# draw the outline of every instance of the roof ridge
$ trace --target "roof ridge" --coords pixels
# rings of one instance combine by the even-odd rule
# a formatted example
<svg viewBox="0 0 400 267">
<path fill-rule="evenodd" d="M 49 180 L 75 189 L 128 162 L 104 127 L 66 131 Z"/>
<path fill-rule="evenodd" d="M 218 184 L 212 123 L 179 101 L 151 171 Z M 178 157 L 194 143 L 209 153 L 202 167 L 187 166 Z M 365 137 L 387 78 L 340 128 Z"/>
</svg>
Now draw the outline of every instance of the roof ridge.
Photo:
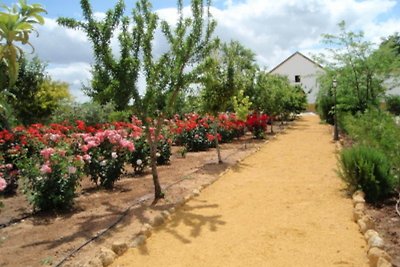
<svg viewBox="0 0 400 267">
<path fill-rule="evenodd" d="M 319 67 L 319 68 L 324 69 L 323 66 L 322 66 L 311 59 L 300 52 L 298 51 L 297 51 L 291 55 L 275 67 L 267 73 L 271 73 L 282 65 L 293 57 L 297 54 L 301 56 L 312 63 L 313 64 Z"/>
</svg>

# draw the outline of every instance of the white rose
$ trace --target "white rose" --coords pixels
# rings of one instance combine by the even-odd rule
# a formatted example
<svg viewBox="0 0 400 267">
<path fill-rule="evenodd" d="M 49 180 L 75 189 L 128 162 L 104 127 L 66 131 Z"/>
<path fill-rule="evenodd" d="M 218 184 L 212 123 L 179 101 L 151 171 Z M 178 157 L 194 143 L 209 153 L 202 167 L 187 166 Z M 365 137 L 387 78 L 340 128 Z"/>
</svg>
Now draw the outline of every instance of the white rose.
<svg viewBox="0 0 400 267">
<path fill-rule="evenodd" d="M 139 159 L 136 161 L 136 165 L 140 166 L 141 164 L 142 166 L 142 162 L 143 163 L 141 159 Z"/>
</svg>

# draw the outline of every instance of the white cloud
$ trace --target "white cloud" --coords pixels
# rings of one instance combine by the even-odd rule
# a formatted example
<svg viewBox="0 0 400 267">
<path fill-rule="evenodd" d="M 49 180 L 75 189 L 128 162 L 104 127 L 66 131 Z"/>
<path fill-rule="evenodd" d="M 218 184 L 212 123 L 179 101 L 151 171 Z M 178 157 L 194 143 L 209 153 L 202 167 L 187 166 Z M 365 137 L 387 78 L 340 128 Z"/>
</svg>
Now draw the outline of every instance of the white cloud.
<svg viewBox="0 0 400 267">
<path fill-rule="evenodd" d="M 375 0 L 367 1 L 345 0 L 307 0 L 303 1 L 283 0 L 277 1 L 247 0 L 236 4 L 229 1 L 226 9 L 220 9 L 214 8 L 212 12 L 218 23 L 217 34 L 224 40 L 236 39 L 256 52 L 258 61 L 262 65 L 267 65 L 271 68 L 297 50 L 306 51 L 320 50 L 319 40 L 322 33 L 333 33 L 337 31 L 337 24 L 344 19 L 352 30 L 362 30 L 371 34 L 365 35 L 373 41 L 379 41 L 381 36 L 393 34 L 400 21 L 396 20 L 389 23 L 377 23 L 377 18 L 395 6 L 396 2 L 391 0 Z"/>
<path fill-rule="evenodd" d="M 335 33 L 338 29 L 337 25 L 341 20 L 345 20 L 349 28 L 354 31 L 361 30 L 365 32 L 365 37 L 374 42 L 379 42 L 382 37 L 392 34 L 400 29 L 400 18 L 384 19 L 397 3 L 393 0 L 370 0 L 366 1 L 354 0 L 306 0 L 302 1 L 288 0 L 271 1 L 263 0 L 244 0 L 240 1 L 224 0 L 218 0 L 224 8 L 212 7 L 212 14 L 218 23 L 216 34 L 224 41 L 237 40 L 256 53 L 258 62 L 262 66 L 273 67 L 296 51 L 300 51 L 306 54 L 321 52 L 320 37 L 322 33 Z M 52 19 L 46 19 L 46 24 L 39 28 L 40 37 L 32 39 L 37 52 L 41 58 L 53 64 L 49 68 L 49 72 L 59 79 L 67 81 L 77 90 L 77 84 L 90 78 L 89 65 L 92 61 L 91 45 L 83 32 L 62 28 Z M 170 23 L 174 23 L 178 17 L 175 7 L 157 10 L 159 16 Z M 154 46 L 157 54 L 161 54 L 165 49 L 167 44 L 160 31 L 157 31 Z M 118 49 L 118 44 L 114 38 L 112 45 L 113 49 Z M 190 13 L 190 9 L 185 7 L 184 14 Z M 96 17 L 102 17 L 105 13 L 96 13 Z M 143 84 L 142 80 L 138 83 Z"/>
<path fill-rule="evenodd" d="M 83 84 L 88 84 L 91 78 L 90 67 L 89 63 L 81 62 L 75 62 L 68 64 L 53 64 L 49 65 L 48 71 L 49 75 L 51 75 L 53 79 L 66 82 L 69 84 L 71 92 L 77 101 L 84 102 L 90 100 L 81 90 Z"/>
<path fill-rule="evenodd" d="M 36 27 L 40 36 L 36 39 L 33 35 L 31 38 L 32 43 L 35 48 L 35 52 L 39 55 L 42 60 L 57 64 L 63 64 L 77 62 L 92 62 L 92 51 L 91 46 L 84 33 L 81 31 L 64 28 L 59 26 L 55 20 L 46 18 L 43 26 Z"/>
</svg>

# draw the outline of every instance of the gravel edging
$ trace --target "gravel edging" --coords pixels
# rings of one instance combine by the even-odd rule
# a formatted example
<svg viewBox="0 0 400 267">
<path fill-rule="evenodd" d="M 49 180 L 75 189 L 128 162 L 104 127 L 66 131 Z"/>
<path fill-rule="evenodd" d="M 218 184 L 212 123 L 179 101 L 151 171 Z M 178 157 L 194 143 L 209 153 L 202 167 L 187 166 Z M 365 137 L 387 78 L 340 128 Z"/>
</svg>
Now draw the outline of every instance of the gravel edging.
<svg viewBox="0 0 400 267">
<path fill-rule="evenodd" d="M 352 196 L 353 208 L 353 220 L 358 224 L 360 232 L 363 234 L 365 240 L 368 245 L 368 249 L 367 256 L 369 260 L 370 267 L 392 267 L 392 259 L 388 253 L 384 249 L 384 242 L 380 235 L 375 229 L 375 225 L 373 220 L 371 216 L 365 214 L 365 193 L 360 190 L 355 192 Z"/>
<path fill-rule="evenodd" d="M 384 242 L 382 238 L 376 230 L 375 225 L 373 218 L 365 213 L 366 208 L 365 205 L 365 194 L 361 189 L 352 194 L 353 210 L 353 220 L 358 224 L 360 233 L 363 234 L 365 240 L 368 246 L 367 256 L 368 258 L 370 267 L 392 267 L 392 259 L 390 255 L 384 250 Z M 343 148 L 342 144 L 336 141 L 336 150 L 339 151 Z"/>
</svg>

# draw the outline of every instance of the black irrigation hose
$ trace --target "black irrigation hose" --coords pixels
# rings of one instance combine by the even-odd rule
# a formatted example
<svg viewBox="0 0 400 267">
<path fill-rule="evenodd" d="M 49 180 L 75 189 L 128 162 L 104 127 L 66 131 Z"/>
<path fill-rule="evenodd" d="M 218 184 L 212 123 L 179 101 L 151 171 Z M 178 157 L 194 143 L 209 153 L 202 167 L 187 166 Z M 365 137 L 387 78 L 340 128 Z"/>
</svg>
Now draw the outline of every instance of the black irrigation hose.
<svg viewBox="0 0 400 267">
<path fill-rule="evenodd" d="M 0 229 L 2 229 L 10 226 L 21 222 L 21 221 L 31 217 L 34 215 L 32 214 L 28 214 L 19 218 L 13 219 L 12 218 L 9 222 L 1 224 L 0 225 Z"/>
<path fill-rule="evenodd" d="M 152 198 L 149 194 L 146 196 L 141 198 L 140 200 L 136 201 L 127 208 L 124 211 L 121 215 L 115 222 L 98 234 L 87 240 L 87 241 L 71 252 L 60 261 L 55 267 L 59 267 L 63 264 L 71 257 L 76 253 L 86 246 L 100 237 L 113 228 L 120 222 L 121 222 L 123 218 L 127 215 L 131 208 L 144 202 Z M 187 179 L 183 178 L 165 187 L 164 190 L 168 189 L 177 184 Z"/>
<path fill-rule="evenodd" d="M 83 248 L 100 237 L 113 228 L 126 216 L 132 207 L 143 203 L 151 198 L 152 197 L 148 195 L 137 201 L 136 201 L 127 208 L 116 221 L 100 233 L 87 240 L 87 241 L 71 252 L 60 261 L 55 267 L 60 267 L 71 257 L 78 252 Z M 185 177 L 165 187 L 164 190 L 166 190 L 172 187 L 173 186 L 178 184 L 187 179 L 186 176 Z M 233 152 L 225 157 L 224 159 L 226 159 L 235 154 L 235 152 Z"/>
<path fill-rule="evenodd" d="M 152 197 L 151 196 L 147 196 L 143 198 L 137 201 L 136 201 L 127 208 L 115 222 L 101 232 L 89 239 L 62 259 L 55 267 L 59 267 L 72 256 L 76 253 L 78 252 L 87 245 L 89 244 L 100 237 L 113 228 L 125 217 L 133 206 L 140 204 L 147 200 L 148 200 Z"/>
</svg>

